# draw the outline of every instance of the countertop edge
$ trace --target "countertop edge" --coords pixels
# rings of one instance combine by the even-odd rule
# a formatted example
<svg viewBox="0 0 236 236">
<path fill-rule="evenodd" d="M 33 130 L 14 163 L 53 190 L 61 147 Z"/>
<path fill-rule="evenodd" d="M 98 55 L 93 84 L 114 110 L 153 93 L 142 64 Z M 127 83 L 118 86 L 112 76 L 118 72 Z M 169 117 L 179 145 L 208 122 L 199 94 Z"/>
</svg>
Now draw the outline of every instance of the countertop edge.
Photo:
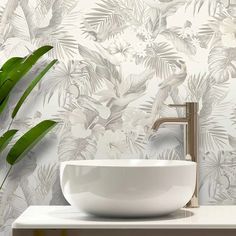
<svg viewBox="0 0 236 236">
<path fill-rule="evenodd" d="M 176 218 L 174 214 L 174 218 L 168 217 L 166 219 L 150 218 L 150 221 L 146 219 L 144 220 L 130 221 L 109 219 L 95 218 L 92 216 L 85 215 L 79 212 L 79 216 L 77 213 L 72 207 L 68 206 L 29 206 L 12 224 L 12 229 L 153 229 L 206 229 L 236 229 L 236 205 L 231 206 L 202 206 L 199 208 L 187 208 L 186 213 L 186 218 L 183 214 Z"/>
<path fill-rule="evenodd" d="M 187 225 L 176 225 L 170 224 L 172 225 L 168 225 L 160 226 L 156 225 L 138 226 L 139 225 L 133 226 L 119 226 L 115 225 L 103 226 L 97 226 L 91 225 L 81 226 L 70 226 L 70 227 L 61 225 L 56 227 L 54 226 L 49 225 L 45 225 L 44 224 L 43 229 L 158 229 L 207 229 L 236 229 L 236 225 L 226 225 L 224 224 L 216 226 L 214 225 L 193 225 L 195 224 Z M 12 229 L 41 229 L 42 227 L 38 225 L 30 225 L 32 226 L 16 223 L 13 222 L 12 227 Z"/>
</svg>

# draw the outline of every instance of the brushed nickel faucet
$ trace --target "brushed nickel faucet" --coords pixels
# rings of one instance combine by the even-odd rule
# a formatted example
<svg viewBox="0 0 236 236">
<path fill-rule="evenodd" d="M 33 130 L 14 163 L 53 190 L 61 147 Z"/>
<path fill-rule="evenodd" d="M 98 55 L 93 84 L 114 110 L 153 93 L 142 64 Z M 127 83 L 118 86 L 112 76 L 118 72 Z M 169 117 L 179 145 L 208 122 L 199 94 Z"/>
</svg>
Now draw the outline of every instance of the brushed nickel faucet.
<svg viewBox="0 0 236 236">
<path fill-rule="evenodd" d="M 172 104 L 168 106 L 175 107 L 182 107 L 186 109 L 186 115 L 183 117 L 171 117 L 161 118 L 156 120 L 152 127 L 152 129 L 156 131 L 159 129 L 160 125 L 164 123 L 180 124 L 184 124 L 186 125 L 185 146 L 185 150 L 187 157 L 190 157 L 189 161 L 190 160 L 195 162 L 198 163 L 198 103 L 194 102 L 188 102 L 185 104 Z M 195 190 L 193 195 L 191 199 L 186 206 L 189 207 L 194 208 L 199 207 L 198 198 L 198 167 L 197 170 L 197 174 Z"/>
</svg>

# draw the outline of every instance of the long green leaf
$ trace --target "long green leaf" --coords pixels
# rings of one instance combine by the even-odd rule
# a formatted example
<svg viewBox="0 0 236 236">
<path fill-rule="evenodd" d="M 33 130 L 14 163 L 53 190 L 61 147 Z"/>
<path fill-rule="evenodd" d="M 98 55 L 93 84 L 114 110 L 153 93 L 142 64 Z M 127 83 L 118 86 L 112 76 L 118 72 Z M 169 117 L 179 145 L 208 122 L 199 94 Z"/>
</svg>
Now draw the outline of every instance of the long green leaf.
<svg viewBox="0 0 236 236">
<path fill-rule="evenodd" d="M 18 65 L 25 59 L 21 57 L 12 57 L 3 64 L 0 70 L 0 79 L 1 83 L 3 82 L 3 78 L 5 78 L 8 72 L 9 73 L 14 67 L 15 69 L 16 65 Z"/>
<path fill-rule="evenodd" d="M 4 150 L 12 139 L 14 135 L 15 135 L 18 130 L 9 130 L 3 134 L 0 138 L 0 153 Z"/>
<path fill-rule="evenodd" d="M 1 104 L 0 102 L 0 114 L 3 112 L 7 104 L 9 97 L 6 97 L 2 102 Z"/>
<path fill-rule="evenodd" d="M 9 71 L 10 68 L 11 70 L 14 66 L 20 62 L 23 62 L 21 61 L 25 58 L 19 57 L 13 57 L 11 58 L 5 62 L 1 68 L 1 71 Z"/>
<path fill-rule="evenodd" d="M 5 62 L 3 66 L 1 67 L 0 72 L 0 90 L 4 84 L 12 80 L 8 77 L 8 75 L 11 70 L 16 68 L 19 64 L 23 62 L 24 58 L 20 57 L 15 57 L 11 58 Z"/>
<path fill-rule="evenodd" d="M 38 59 L 50 50 L 52 49 L 52 46 L 45 46 L 41 47 L 35 51 L 30 55 L 27 57 L 20 63 L 9 71 L 2 79 L 4 81 L 0 89 L 0 102 L 2 102 L 9 94 L 18 81 L 27 73 L 38 60 Z"/>
<path fill-rule="evenodd" d="M 6 159 L 9 164 L 12 165 L 21 160 L 27 152 L 31 150 L 50 130 L 57 124 L 57 122 L 50 120 L 44 120 L 32 128 L 21 137 L 14 145 L 9 152 Z"/>
<path fill-rule="evenodd" d="M 12 118 L 14 118 L 22 105 L 25 100 L 37 84 L 41 79 L 47 72 L 57 61 L 56 59 L 54 60 L 47 65 L 40 73 L 31 83 L 25 91 L 24 93 L 18 102 L 14 109 L 12 114 Z"/>
</svg>

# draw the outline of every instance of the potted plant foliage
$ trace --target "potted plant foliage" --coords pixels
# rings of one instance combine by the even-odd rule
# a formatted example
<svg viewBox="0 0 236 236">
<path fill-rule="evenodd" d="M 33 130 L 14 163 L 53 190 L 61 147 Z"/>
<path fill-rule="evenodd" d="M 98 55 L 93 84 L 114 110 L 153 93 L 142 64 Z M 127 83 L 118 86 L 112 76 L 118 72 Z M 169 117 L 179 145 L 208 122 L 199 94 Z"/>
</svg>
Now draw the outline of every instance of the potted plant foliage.
<svg viewBox="0 0 236 236">
<path fill-rule="evenodd" d="M 11 58 L 5 62 L 2 66 L 0 70 L 0 116 L 8 104 L 9 99 L 12 91 L 15 86 L 31 69 L 42 56 L 52 49 L 52 46 L 42 46 L 36 50 L 31 54 L 25 57 L 15 57 Z M 56 122 L 52 120 L 43 120 L 35 126 L 29 130 L 18 139 L 10 149 L 6 157 L 6 160 L 9 166 L 9 168 L 5 176 L 0 184 L 0 190 L 1 190 L 13 166 L 19 161 L 56 125 Z M 17 129 L 11 129 L 11 125 L 13 122 L 18 112 L 31 92 L 34 88 L 48 71 L 58 60 L 53 60 L 45 66 L 36 76 L 31 82 L 26 89 L 14 108 L 11 114 L 11 120 L 9 125 L 6 131 L 1 135 L 0 133 L 0 155 L 1 157 L 1 152 L 5 149 L 18 131 Z"/>
</svg>

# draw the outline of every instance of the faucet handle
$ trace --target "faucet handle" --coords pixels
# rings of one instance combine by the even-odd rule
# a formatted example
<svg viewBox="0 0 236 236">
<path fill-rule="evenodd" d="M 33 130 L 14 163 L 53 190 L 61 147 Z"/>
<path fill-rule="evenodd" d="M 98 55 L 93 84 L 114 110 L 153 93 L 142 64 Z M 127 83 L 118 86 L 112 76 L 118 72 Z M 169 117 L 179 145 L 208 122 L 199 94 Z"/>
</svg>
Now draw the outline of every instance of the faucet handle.
<svg viewBox="0 0 236 236">
<path fill-rule="evenodd" d="M 186 107 L 186 104 L 170 104 L 167 106 L 172 107 Z"/>
</svg>

